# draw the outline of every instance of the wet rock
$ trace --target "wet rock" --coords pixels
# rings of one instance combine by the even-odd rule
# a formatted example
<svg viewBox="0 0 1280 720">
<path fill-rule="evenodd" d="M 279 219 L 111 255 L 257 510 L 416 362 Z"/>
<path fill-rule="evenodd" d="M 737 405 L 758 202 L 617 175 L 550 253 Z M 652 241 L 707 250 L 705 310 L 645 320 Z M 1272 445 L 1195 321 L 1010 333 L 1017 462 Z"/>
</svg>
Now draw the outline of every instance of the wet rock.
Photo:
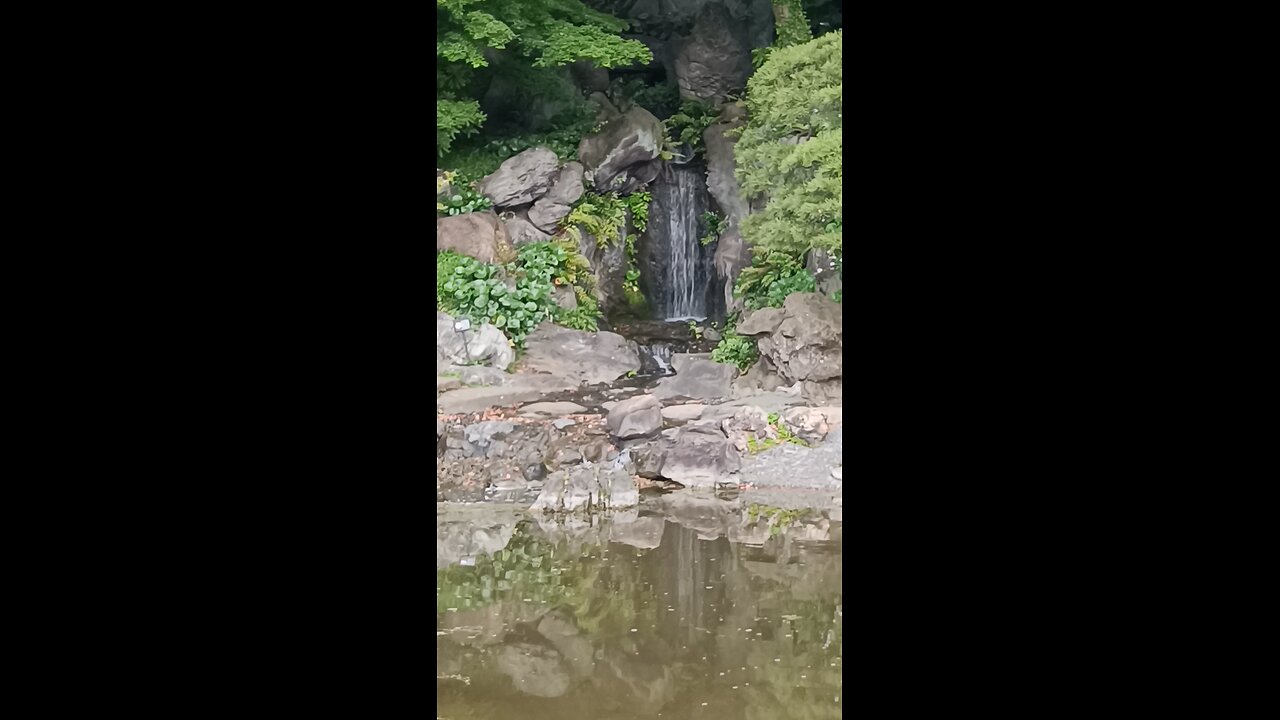
<svg viewBox="0 0 1280 720">
<path fill-rule="evenodd" d="M 713 400 L 729 397 L 731 390 L 732 382 L 737 373 L 735 366 L 710 361 L 710 354 L 693 354 L 677 353 L 672 356 L 672 365 L 677 375 L 661 379 L 652 394 L 660 399 L 679 398 L 702 400 Z"/>
<path fill-rule="evenodd" d="M 544 481 L 542 491 L 530 509 L 536 512 L 573 512 L 633 507 L 638 504 L 638 489 L 633 478 L 622 469 L 594 466 L 576 466 L 551 473 Z"/>
<path fill-rule="evenodd" d="M 503 208 L 527 204 L 545 195 L 555 181 L 559 168 L 559 160 L 553 151 L 542 147 L 526 150 L 504 161 L 497 171 L 483 179 L 478 186 L 478 190 L 492 201 L 495 207 Z"/>
<path fill-rule="evenodd" d="M 486 263 L 492 263 L 511 254 L 510 243 L 505 228 L 493 211 L 487 210 L 440 218 L 436 222 L 436 233 L 437 251 L 451 250 Z"/>
<path fill-rule="evenodd" d="M 526 339 L 526 352 L 521 364 L 522 371 L 544 373 L 586 384 L 611 383 L 629 372 L 640 370 L 639 356 L 634 344 L 617 334 L 604 331 L 593 333 L 566 328 L 549 323 L 540 324 Z"/>
<path fill-rule="evenodd" d="M 563 663 L 560 653 L 553 648 L 527 643 L 514 643 L 502 646 L 497 653 L 495 665 L 500 672 L 510 677 L 516 689 L 525 694 L 547 698 L 561 697 L 569 690 L 571 679 Z"/>
<path fill-rule="evenodd" d="M 798 407 L 786 410 L 781 417 L 782 423 L 795 436 L 813 445 L 822 441 L 830 430 L 824 414 L 816 408 Z"/>
<path fill-rule="evenodd" d="M 663 123 L 642 107 L 636 106 L 606 124 L 600 132 L 585 136 L 580 142 L 578 156 L 586 169 L 592 173 L 592 183 L 599 192 L 616 191 L 615 181 L 629 167 L 649 162 L 657 158 L 661 150 L 665 135 Z"/>
<path fill-rule="evenodd" d="M 653 435 L 660 431 L 662 427 L 661 403 L 653 395 L 641 395 L 621 401 L 610 410 L 607 420 L 607 426 L 611 434 L 621 439 L 633 439 Z"/>
<path fill-rule="evenodd" d="M 715 483 L 729 480 L 729 474 L 737 471 L 742 464 L 739 455 L 722 432 L 714 428 L 702 426 L 687 426 L 680 429 L 674 440 L 663 441 L 665 452 L 661 470 L 662 477 L 678 482 L 687 487 L 714 487 Z"/>
<path fill-rule="evenodd" d="M 506 370 L 514 360 L 515 355 L 505 335 L 497 328 L 490 324 L 473 325 L 464 333 L 460 333 L 454 329 L 455 318 L 446 313 L 437 312 L 437 351 L 454 363 L 460 365 L 467 365 L 478 361 L 501 370 Z"/>
<path fill-rule="evenodd" d="M 582 413 L 586 411 L 586 407 L 570 402 L 538 402 L 520 407 L 520 415 L 557 417 L 565 415 Z"/>
</svg>

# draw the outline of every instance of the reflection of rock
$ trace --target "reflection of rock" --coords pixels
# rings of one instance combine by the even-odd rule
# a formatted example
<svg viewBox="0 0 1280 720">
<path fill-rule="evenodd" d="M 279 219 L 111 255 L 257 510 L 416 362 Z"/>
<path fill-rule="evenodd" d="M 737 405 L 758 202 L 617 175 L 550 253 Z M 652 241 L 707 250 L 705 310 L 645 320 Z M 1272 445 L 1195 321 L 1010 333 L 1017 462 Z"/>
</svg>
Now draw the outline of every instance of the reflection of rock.
<svg viewBox="0 0 1280 720">
<path fill-rule="evenodd" d="M 581 678 L 589 677 L 595 668 L 594 649 L 589 639 L 581 634 L 573 618 L 558 610 L 552 610 L 542 617 L 537 626 L 537 631 L 551 642 L 564 659 L 568 662 L 575 676 Z"/>
<path fill-rule="evenodd" d="M 648 716 L 652 716 L 675 697 L 674 674 L 669 666 L 652 664 L 643 660 L 636 656 L 617 650 L 608 650 L 605 661 L 615 677 L 625 689 L 629 707 L 632 712 Z"/>
<path fill-rule="evenodd" d="M 472 559 L 483 554 L 490 554 L 504 548 L 511 539 L 518 518 L 509 511 L 469 515 L 453 522 L 437 517 L 437 570 L 467 559 Z"/>
<path fill-rule="evenodd" d="M 585 466 L 579 465 L 559 470 L 548 475 L 543 484 L 543 490 L 530 509 L 534 511 L 571 513 L 582 510 L 602 510 L 631 507 L 638 504 L 638 489 L 633 478 L 623 470 L 597 465 Z"/>
<path fill-rule="evenodd" d="M 517 643 L 504 646 L 498 651 L 496 662 L 497 669 L 511 678 L 516 689 L 527 694 L 546 698 L 558 697 L 566 693 L 570 685 L 570 678 L 562 664 L 560 653 L 555 649 L 527 643 Z"/>
<path fill-rule="evenodd" d="M 658 548 L 661 543 L 665 527 L 665 520 L 660 517 L 645 517 L 636 519 L 632 522 L 620 523 L 616 521 L 610 525 L 609 538 L 611 542 L 621 543 L 642 549 Z"/>
</svg>

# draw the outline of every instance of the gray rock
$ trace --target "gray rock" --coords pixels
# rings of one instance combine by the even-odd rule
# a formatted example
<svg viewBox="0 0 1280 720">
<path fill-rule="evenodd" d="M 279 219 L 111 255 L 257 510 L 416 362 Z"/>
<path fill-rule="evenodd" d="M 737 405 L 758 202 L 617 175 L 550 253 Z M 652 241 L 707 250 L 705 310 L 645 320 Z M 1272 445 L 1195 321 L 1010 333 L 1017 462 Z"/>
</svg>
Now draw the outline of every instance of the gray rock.
<svg viewBox="0 0 1280 720">
<path fill-rule="evenodd" d="M 680 423 L 687 422 L 700 418 L 706 409 L 706 406 L 701 404 L 687 404 L 683 405 L 676 405 L 662 408 L 661 413 L 663 418 L 668 421 Z"/>
<path fill-rule="evenodd" d="M 437 352 L 443 355 L 453 363 L 460 365 L 467 365 L 478 361 L 501 370 L 506 370 L 514 360 L 515 355 L 505 335 L 491 324 L 473 325 L 462 334 L 454 329 L 455 318 L 446 313 L 437 312 Z"/>
<path fill-rule="evenodd" d="M 526 339 L 526 352 L 521 364 L 522 369 L 531 372 L 544 373 L 586 384 L 610 383 L 632 371 L 640 371 L 640 360 L 635 344 L 614 333 L 602 331 L 594 333 L 566 328 L 549 323 L 542 323 Z"/>
<path fill-rule="evenodd" d="M 799 407 L 789 409 L 782 414 L 781 419 L 785 427 L 794 435 L 814 446 L 823 440 L 829 432 L 829 427 L 824 413 L 814 408 Z"/>
<path fill-rule="evenodd" d="M 527 211 L 523 210 L 517 212 L 508 212 L 503 214 L 502 219 L 506 234 L 510 242 L 515 248 L 531 243 L 549 241 L 551 236 L 537 227 L 530 219 Z"/>
<path fill-rule="evenodd" d="M 785 311 L 779 308 L 766 308 L 744 313 L 735 330 L 741 336 L 753 336 L 774 333 L 785 318 Z"/>
<path fill-rule="evenodd" d="M 437 393 L 461 387 L 463 383 L 461 381 L 456 375 L 449 375 L 445 376 L 437 376 Z"/>
<path fill-rule="evenodd" d="M 510 245 L 505 228 L 492 210 L 487 210 L 436 219 L 437 251 L 451 250 L 486 263 L 491 263 L 509 255 Z"/>
<path fill-rule="evenodd" d="M 723 232 L 717 242 L 713 260 L 717 280 L 720 284 L 726 313 L 740 312 L 743 308 L 743 299 L 734 294 L 733 290 L 742 269 L 751 264 L 750 250 L 743 240 L 737 227 L 733 223 Z"/>
<path fill-rule="evenodd" d="M 479 191 L 493 202 L 495 207 L 503 208 L 527 204 L 543 196 L 551 187 L 555 180 L 559 166 L 558 158 L 552 150 L 542 147 L 526 150 L 504 161 L 497 171 L 483 179 L 478 186 Z"/>
<path fill-rule="evenodd" d="M 564 285 L 553 286 L 552 297 L 557 306 L 566 310 L 572 310 L 578 308 L 578 303 L 575 291 L 571 286 Z"/>
<path fill-rule="evenodd" d="M 610 410 L 606 423 L 611 434 L 621 439 L 632 439 L 654 435 L 660 431 L 662 426 L 661 403 L 653 395 L 640 395 L 620 402 Z"/>
<path fill-rule="evenodd" d="M 607 123 L 600 132 L 586 136 L 580 142 L 578 154 L 580 160 L 592 174 L 592 182 L 595 188 L 602 192 L 614 191 L 617 187 L 615 181 L 623 171 L 632 166 L 647 163 L 657 158 L 661 150 L 665 134 L 663 124 L 645 109 L 637 106 Z"/>
<path fill-rule="evenodd" d="M 491 554 L 506 547 L 512 536 L 519 517 L 509 510 L 477 510 L 470 512 L 458 512 L 438 517 L 436 526 L 437 542 L 437 570 L 485 554 Z"/>
<path fill-rule="evenodd" d="M 571 207 L 584 193 L 583 179 L 584 169 L 581 163 L 569 162 L 561 170 L 556 181 L 546 195 L 535 202 L 528 212 L 528 219 L 538 230 L 548 233 L 552 233 L 561 220 L 571 212 Z"/>
<path fill-rule="evenodd" d="M 745 89 L 747 77 L 752 73 L 751 52 L 752 46 L 747 25 L 734 20 L 722 5 L 705 5 L 694 26 L 693 35 L 682 44 L 675 58 L 675 74 L 682 98 L 709 100 L 723 100 L 730 94 Z"/>
<path fill-rule="evenodd" d="M 842 290 L 842 280 L 840 274 L 836 269 L 835 264 L 831 257 L 826 251 L 819 249 L 813 249 L 808 252 L 805 268 L 814 276 L 818 292 L 829 297 L 835 292 Z"/>
<path fill-rule="evenodd" d="M 562 429 L 577 424 L 575 420 L 566 418 L 553 420 L 551 424 L 557 429 Z"/>
<path fill-rule="evenodd" d="M 699 426 L 687 426 L 680 429 L 674 440 L 663 441 L 665 452 L 661 470 L 661 476 L 693 488 L 713 488 L 716 483 L 729 480 L 729 474 L 737 471 L 741 465 L 740 457 L 723 433 L 714 428 Z"/>
<path fill-rule="evenodd" d="M 494 386 L 504 384 L 510 376 L 498 368 L 483 366 L 452 366 L 451 371 L 456 372 L 462 383 L 469 386 Z"/>
<path fill-rule="evenodd" d="M 729 397 L 733 379 L 738 374 L 735 366 L 711 361 L 709 354 L 695 354 L 677 353 L 672 356 L 672 365 L 677 375 L 661 379 L 652 394 L 661 399 L 680 398 L 703 400 L 711 400 Z"/>
<path fill-rule="evenodd" d="M 535 415 L 555 417 L 571 414 L 576 414 L 585 412 L 586 408 L 575 403 L 569 402 L 538 402 L 521 407 L 520 410 L 521 415 Z"/>
<path fill-rule="evenodd" d="M 579 465 L 551 473 L 544 481 L 542 491 L 530 509 L 536 512 L 573 512 L 623 508 L 636 506 L 639 500 L 638 489 L 633 478 L 625 470 L 597 465 Z"/>
<path fill-rule="evenodd" d="M 826 297 L 816 293 L 795 293 L 786 298 L 783 309 L 784 315 L 776 330 L 757 341 L 761 355 L 769 358 L 781 378 L 786 382 L 805 381 L 821 382 L 840 378 L 842 374 L 842 318 L 841 307 Z"/>
<path fill-rule="evenodd" d="M 745 123 L 740 120 L 732 123 L 720 122 L 712 125 L 704 130 L 703 135 L 707 168 L 707 183 L 708 191 L 715 199 L 726 219 L 735 226 L 747 217 L 749 208 L 735 175 L 734 141 L 726 136 L 726 132 Z"/>
<path fill-rule="evenodd" d="M 661 470 L 665 452 L 661 444 L 656 443 L 631 448 L 629 452 L 634 465 L 635 473 L 641 477 L 652 479 L 657 479 L 661 477 Z"/>
</svg>

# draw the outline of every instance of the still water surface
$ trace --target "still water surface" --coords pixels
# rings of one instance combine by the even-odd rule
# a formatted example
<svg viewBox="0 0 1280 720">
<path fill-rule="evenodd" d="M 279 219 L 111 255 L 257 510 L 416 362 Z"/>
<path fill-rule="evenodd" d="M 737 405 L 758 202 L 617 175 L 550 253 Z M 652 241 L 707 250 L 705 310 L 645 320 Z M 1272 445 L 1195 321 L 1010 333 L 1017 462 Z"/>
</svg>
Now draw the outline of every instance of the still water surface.
<svg viewBox="0 0 1280 720">
<path fill-rule="evenodd" d="M 841 717 L 842 622 L 841 525 L 818 514 L 770 527 L 763 517 L 732 516 L 728 530 L 696 529 L 661 516 L 632 518 L 629 522 L 600 521 L 570 529 L 514 514 L 437 517 L 437 718 L 453 719 L 602 720 L 637 718 L 732 720 L 824 719 Z"/>
</svg>

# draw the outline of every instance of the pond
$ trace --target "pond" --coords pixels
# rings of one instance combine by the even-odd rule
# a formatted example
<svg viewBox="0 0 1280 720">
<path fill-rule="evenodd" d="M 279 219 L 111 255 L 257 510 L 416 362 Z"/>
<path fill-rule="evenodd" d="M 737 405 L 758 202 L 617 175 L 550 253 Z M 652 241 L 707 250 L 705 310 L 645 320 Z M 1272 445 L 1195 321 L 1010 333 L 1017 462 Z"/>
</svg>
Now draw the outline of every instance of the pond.
<svg viewBox="0 0 1280 720">
<path fill-rule="evenodd" d="M 602 519 L 552 522 L 512 507 L 442 508 L 437 519 L 437 717 L 447 719 L 606 720 L 628 718 L 673 718 L 775 720 L 786 718 L 820 719 L 841 717 L 842 626 L 841 523 L 822 511 L 771 508 L 706 500 L 688 507 L 677 505 Z"/>
</svg>

